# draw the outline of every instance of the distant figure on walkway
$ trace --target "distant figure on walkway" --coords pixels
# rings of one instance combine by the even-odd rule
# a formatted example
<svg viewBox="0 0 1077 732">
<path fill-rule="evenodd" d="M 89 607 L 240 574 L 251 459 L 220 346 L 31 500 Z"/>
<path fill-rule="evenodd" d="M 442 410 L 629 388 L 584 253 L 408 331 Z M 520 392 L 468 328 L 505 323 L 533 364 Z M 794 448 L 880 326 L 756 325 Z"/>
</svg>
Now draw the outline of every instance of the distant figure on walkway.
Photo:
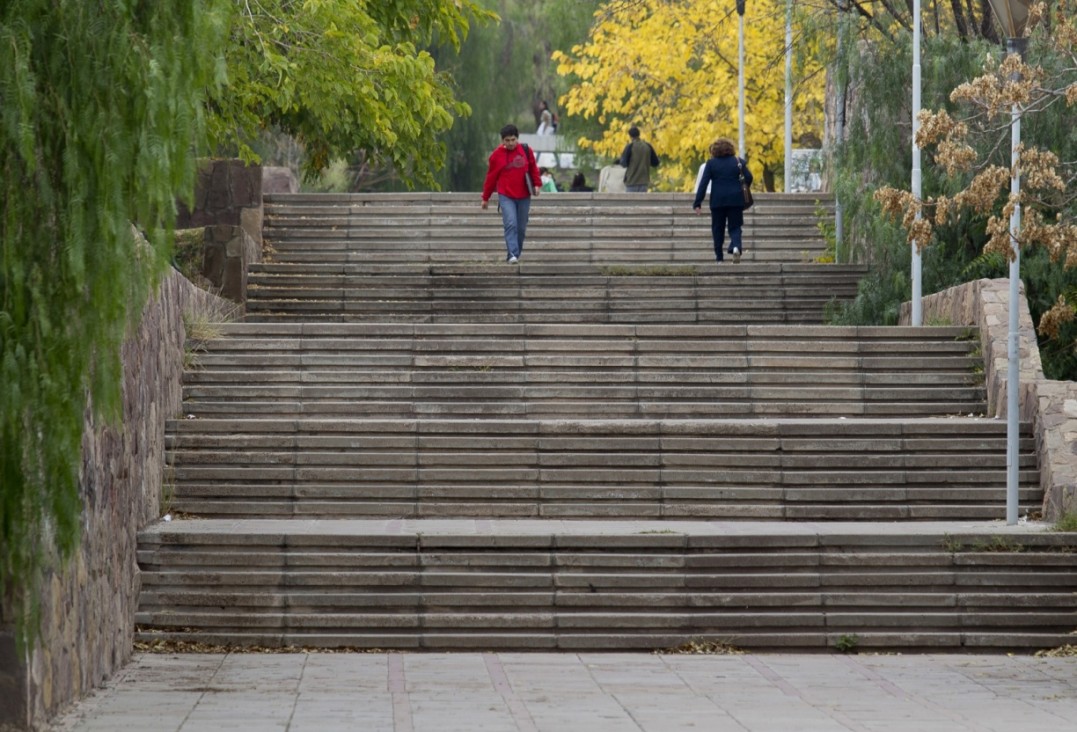
<svg viewBox="0 0 1077 732">
<path fill-rule="evenodd" d="M 594 188 L 586 184 L 586 180 L 584 175 L 582 172 L 578 172 L 573 178 L 570 189 L 570 192 L 593 192 Z"/>
<path fill-rule="evenodd" d="M 709 185 L 710 195 L 711 225 L 714 251 L 717 262 L 723 262 L 723 247 L 725 230 L 728 225 L 730 239 L 728 252 L 733 256 L 734 263 L 739 263 L 743 250 L 742 237 L 744 196 L 740 181 L 742 171 L 746 182 L 751 184 L 752 176 L 745 161 L 735 156 L 733 142 L 721 137 L 710 146 L 711 157 L 705 164 L 698 181 L 693 207 L 697 215 L 701 213 L 701 206 Z"/>
<path fill-rule="evenodd" d="M 541 190 L 543 192 L 559 192 L 559 188 L 557 183 L 549 169 L 545 167 L 540 167 L 540 180 L 542 181 Z"/>
<path fill-rule="evenodd" d="M 537 130 L 537 134 L 542 135 L 551 135 L 555 133 L 556 127 L 554 116 L 549 108 L 547 101 L 543 100 L 540 103 L 540 122 Z"/>
<path fill-rule="evenodd" d="M 527 145 L 518 144 L 519 132 L 515 125 L 509 124 L 500 129 L 502 144 L 491 153 L 488 160 L 488 169 L 483 188 L 481 208 L 487 209 L 489 200 L 496 190 L 498 197 L 498 206 L 502 216 L 508 263 L 513 264 L 518 262 L 522 254 L 532 195 L 538 198 L 542 184 L 534 154 Z"/>
<path fill-rule="evenodd" d="M 634 126 L 629 129 L 630 140 L 619 159 L 619 166 L 626 168 L 624 183 L 626 192 L 647 192 L 650 181 L 650 168 L 658 166 L 660 161 L 652 146 L 640 138 L 640 130 Z"/>
</svg>

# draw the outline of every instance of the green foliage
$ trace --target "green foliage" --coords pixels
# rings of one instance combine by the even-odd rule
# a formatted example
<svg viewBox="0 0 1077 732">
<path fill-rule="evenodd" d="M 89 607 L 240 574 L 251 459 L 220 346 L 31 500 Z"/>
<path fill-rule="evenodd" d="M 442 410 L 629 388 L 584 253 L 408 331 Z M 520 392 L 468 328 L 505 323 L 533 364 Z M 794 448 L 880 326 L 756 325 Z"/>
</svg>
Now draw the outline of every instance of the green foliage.
<svg viewBox="0 0 1077 732">
<path fill-rule="evenodd" d="M 546 99 L 560 117 L 559 134 L 576 136 L 586 123 L 581 119 L 568 116 L 557 106 L 557 99 L 567 89 L 568 83 L 556 74 L 550 56 L 554 50 L 566 50 L 586 37 L 593 14 L 601 0 L 485 0 L 484 5 L 499 14 L 500 22 L 475 28 L 456 54 L 452 47 L 438 46 L 432 52 L 439 66 L 455 79 L 457 95 L 471 110 L 470 116 L 460 120 L 442 138 L 448 149 L 445 168 L 437 178 L 443 188 L 456 191 L 479 191 L 485 175 L 487 157 L 498 141 L 497 131 L 507 123 L 516 124 L 523 133 L 535 132 L 538 122 L 537 103 Z M 586 160 L 578 156 L 577 163 L 585 166 Z"/>
<path fill-rule="evenodd" d="M 1060 517 L 1053 527 L 1052 527 L 1054 531 L 1065 532 L 1077 532 L 1077 512 L 1069 512 Z"/>
<path fill-rule="evenodd" d="M 0 5 L 0 335 L 0 579 L 16 614 L 21 642 L 33 638 L 41 572 L 55 554 L 68 557 L 79 542 L 81 442 L 88 397 L 99 417 L 118 418 L 121 401 L 120 347 L 128 325 L 140 313 L 155 277 L 167 266 L 176 193 L 191 190 L 194 168 L 194 146 L 202 124 L 199 94 L 212 84 L 213 49 L 219 48 L 224 32 L 223 0 L 192 0 L 180 3 L 101 3 L 82 0 L 18 0 Z M 146 233 L 148 242 L 135 237 L 133 224 Z"/>
<path fill-rule="evenodd" d="M 222 73 L 228 78 L 209 106 L 210 131 L 216 143 L 249 159 L 256 157 L 253 148 L 261 130 L 270 127 L 295 138 L 304 146 L 306 172 L 312 175 L 335 159 L 346 159 L 361 149 L 368 164 L 393 167 L 404 181 L 433 185 L 435 172 L 444 164 L 445 146 L 439 137 L 453 126 L 454 118 L 469 114 L 469 107 L 454 97 L 450 78 L 435 67 L 434 56 L 421 48 L 438 42 L 457 50 L 469 32 L 471 19 L 487 20 L 494 17 L 471 0 L 386 0 L 378 2 L 262 0 L 252 3 L 238 3 Z"/>
<path fill-rule="evenodd" d="M 835 643 L 835 647 L 839 652 L 847 654 L 854 654 L 859 650 L 860 638 L 856 633 L 851 634 L 844 634 L 839 637 Z"/>
<path fill-rule="evenodd" d="M 837 62 L 852 81 L 851 103 L 846 115 L 848 139 L 834 151 L 833 186 L 845 209 L 848 260 L 870 262 L 872 271 L 861 283 L 856 299 L 830 308 L 830 322 L 849 324 L 896 324 L 901 303 L 911 298 L 911 248 L 901 227 L 884 219 L 872 195 L 882 185 L 908 189 L 911 176 L 911 42 L 907 34 L 896 36 L 893 43 L 845 44 L 846 57 Z M 922 290 L 925 295 L 980 277 L 1007 277 L 1009 267 L 1001 258 L 982 254 L 987 239 L 983 217 L 966 215 L 936 227 L 936 242 L 922 251 Z M 925 40 L 922 49 L 922 107 L 957 111 L 949 99 L 950 90 L 981 73 L 985 55 L 999 50 L 985 41 L 968 41 L 945 34 Z M 1059 295 L 1077 289 L 1077 275 L 1052 262 L 1043 250 L 1023 252 L 1021 272 L 1034 322 L 1057 301 Z M 1062 160 L 1077 160 L 1077 128 L 1067 117 L 1072 111 L 1059 103 L 1024 119 L 1021 139 L 1055 151 Z M 1057 340 L 1039 339 L 1044 371 L 1050 378 L 1077 379 L 1077 354 L 1074 350 L 1077 324 L 1068 323 Z M 965 186 L 967 179 L 945 179 L 934 165 L 931 153 L 922 154 L 922 194 L 925 199 L 940 194 L 951 194 Z M 997 139 L 981 141 L 983 159 L 1008 164 L 1008 128 L 1004 123 L 996 126 L 1006 135 L 1003 145 Z M 1028 53 L 1049 70 L 1063 63 L 1040 44 L 1034 44 Z"/>
</svg>

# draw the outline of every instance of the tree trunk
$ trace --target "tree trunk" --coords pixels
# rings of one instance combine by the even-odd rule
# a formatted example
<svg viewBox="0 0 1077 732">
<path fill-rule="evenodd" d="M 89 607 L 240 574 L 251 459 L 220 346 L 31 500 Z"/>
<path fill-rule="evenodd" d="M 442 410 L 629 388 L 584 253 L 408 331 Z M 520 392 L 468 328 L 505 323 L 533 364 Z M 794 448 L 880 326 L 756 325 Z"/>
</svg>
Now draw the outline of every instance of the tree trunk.
<svg viewBox="0 0 1077 732">
<path fill-rule="evenodd" d="M 969 35 L 968 27 L 960 0 L 951 0 L 951 6 L 955 24 L 959 36 L 963 39 L 968 39 Z"/>
</svg>

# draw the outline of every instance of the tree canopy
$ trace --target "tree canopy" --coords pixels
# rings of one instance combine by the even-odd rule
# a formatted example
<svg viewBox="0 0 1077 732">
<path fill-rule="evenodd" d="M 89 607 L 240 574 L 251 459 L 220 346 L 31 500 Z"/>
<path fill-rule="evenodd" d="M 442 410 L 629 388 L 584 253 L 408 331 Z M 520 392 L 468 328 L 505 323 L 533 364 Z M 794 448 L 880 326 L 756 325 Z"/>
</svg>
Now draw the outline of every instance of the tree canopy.
<svg viewBox="0 0 1077 732">
<path fill-rule="evenodd" d="M 119 418 L 121 379 L 120 347 L 133 318 L 140 314 L 156 277 L 167 267 L 177 197 L 190 198 L 196 156 L 208 152 L 251 152 L 250 143 L 262 129 L 273 128 L 296 136 L 308 149 L 310 167 L 360 148 L 395 166 L 408 181 L 431 182 L 445 155 L 439 137 L 467 107 L 454 99 L 451 82 L 422 48 L 437 43 L 459 48 L 472 20 L 494 17 L 472 0 L 242 0 L 88 2 L 84 0 L 7 0 L 0 4 L 0 447 L 0 586 L 7 601 L 0 615 L 15 614 L 23 641 L 33 635 L 38 579 L 55 554 L 69 556 L 79 539 L 81 446 L 87 405 L 113 422 Z"/>
<path fill-rule="evenodd" d="M 597 120 L 603 129 L 600 137 L 579 139 L 578 146 L 612 158 L 618 155 L 627 140 L 627 128 L 636 125 L 664 159 L 658 171 L 658 187 L 667 190 L 691 189 L 699 163 L 706 159 L 709 144 L 718 137 L 738 138 L 738 24 L 734 2 L 720 8 L 711 0 L 611 0 L 597 10 L 587 43 L 573 47 L 570 53 L 555 52 L 559 72 L 574 83 L 560 101 L 568 113 Z M 746 153 L 757 180 L 773 180 L 784 167 L 784 71 L 786 2 L 782 0 L 756 0 L 745 5 L 745 103 Z M 825 79 L 814 48 L 798 33 L 794 41 L 794 141 L 805 135 L 821 138 Z"/>
<path fill-rule="evenodd" d="M 13 0 L 0 5 L 0 355 L 0 585 L 18 620 L 23 641 L 31 634 L 39 574 L 57 547 L 65 555 L 78 543 L 81 500 L 78 481 L 87 396 L 98 414 L 118 418 L 121 378 L 120 347 L 128 325 L 141 311 L 153 279 L 166 267 L 175 196 L 192 185 L 195 144 L 202 132 L 202 91 L 212 84 L 215 54 L 222 41 L 226 18 L 223 0 L 192 0 L 176 3 L 102 3 L 79 0 Z M 146 232 L 148 243 L 135 241 L 134 225 Z"/>
<path fill-rule="evenodd" d="M 211 137 L 216 146 L 232 147 L 247 158 L 255 157 L 251 145 L 261 130 L 270 127 L 295 137 L 306 147 L 308 171 L 322 168 L 333 158 L 348 157 L 354 150 L 363 150 L 370 164 L 390 164 L 405 181 L 431 185 L 446 156 L 441 135 L 452 127 L 455 117 L 469 113 L 467 105 L 455 99 L 451 79 L 436 67 L 433 56 L 423 48 L 437 41 L 458 50 L 473 20 L 486 21 L 496 17 L 473 0 L 384 0 L 358 3 L 347 0 L 249 0 L 237 4 L 225 52 L 222 83 L 208 104 Z"/>
</svg>

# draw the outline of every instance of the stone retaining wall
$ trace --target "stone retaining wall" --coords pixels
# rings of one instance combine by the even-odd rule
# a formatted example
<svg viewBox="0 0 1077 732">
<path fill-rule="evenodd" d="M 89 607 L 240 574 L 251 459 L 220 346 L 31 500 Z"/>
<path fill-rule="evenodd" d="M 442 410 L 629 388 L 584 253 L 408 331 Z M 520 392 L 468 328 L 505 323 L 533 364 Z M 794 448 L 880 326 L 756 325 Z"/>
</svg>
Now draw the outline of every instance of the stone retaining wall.
<svg viewBox="0 0 1077 732">
<path fill-rule="evenodd" d="M 248 165 L 239 160 L 231 159 L 206 160 L 198 171 L 192 208 L 179 202 L 176 229 L 184 229 L 218 225 L 241 226 L 261 248 L 263 219 L 262 168 L 258 165 Z"/>
<path fill-rule="evenodd" d="M 66 568 L 48 573 L 43 583 L 41 634 L 37 647 L 27 657 L 16 654 L 12 633 L 0 631 L 0 687 L 6 691 L 0 703 L 0 728 L 42 729 L 50 716 L 104 682 L 130 659 L 140 583 L 136 558 L 137 531 L 161 514 L 162 476 L 165 472 L 164 420 L 180 412 L 185 336 L 184 313 L 198 309 L 219 313 L 235 306 L 204 292 L 173 270 L 165 277 L 155 298 L 147 304 L 137 331 L 124 344 L 123 426 L 97 426 L 88 411 L 80 489 L 84 503 L 81 546 Z"/>
<path fill-rule="evenodd" d="M 1043 515 L 1045 520 L 1054 521 L 1066 513 L 1077 511 L 1077 383 L 1047 380 L 1044 376 L 1033 323 L 1022 289 L 1019 318 L 1020 387 L 1019 391 L 1020 419 L 1034 424 L 1044 500 Z M 936 320 L 978 328 L 983 350 L 986 384 L 989 408 L 996 418 L 1006 417 L 1006 387 L 1008 367 L 1009 283 L 1007 279 L 981 279 L 922 298 L 923 322 Z M 900 316 L 900 324 L 909 324 L 911 317 L 911 303 L 903 303 Z"/>
<path fill-rule="evenodd" d="M 203 229 L 204 247 L 201 272 L 220 295 L 237 303 L 246 303 L 248 264 L 262 261 L 263 248 L 262 229 L 264 215 L 263 190 L 293 192 L 298 189 L 296 178 L 289 169 L 246 164 L 239 160 L 207 160 L 201 165 L 195 187 L 193 209 L 178 201 L 177 229 Z"/>
</svg>

